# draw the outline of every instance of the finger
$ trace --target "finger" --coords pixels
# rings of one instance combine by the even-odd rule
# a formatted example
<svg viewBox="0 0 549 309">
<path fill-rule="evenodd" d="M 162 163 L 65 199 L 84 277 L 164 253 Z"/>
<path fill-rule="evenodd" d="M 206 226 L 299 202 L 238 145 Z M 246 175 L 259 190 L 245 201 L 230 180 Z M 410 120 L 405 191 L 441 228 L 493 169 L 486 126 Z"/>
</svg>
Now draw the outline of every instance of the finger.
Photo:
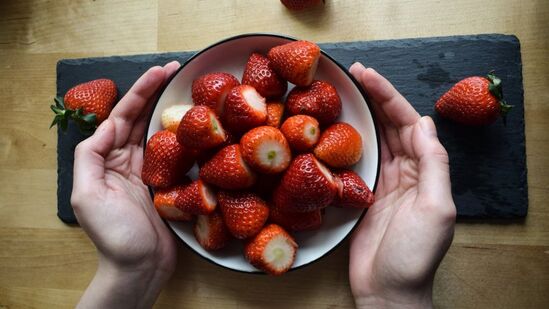
<svg viewBox="0 0 549 309">
<path fill-rule="evenodd" d="M 87 192 L 90 188 L 94 188 L 96 184 L 100 186 L 104 185 L 104 173 L 105 175 L 104 162 L 105 158 L 113 147 L 114 141 L 114 127 L 111 120 L 107 119 L 100 125 L 92 136 L 78 144 L 75 150 L 74 159 L 73 182 L 73 198 L 76 198 L 80 195 Z"/>
<path fill-rule="evenodd" d="M 164 81 L 165 72 L 159 65 L 151 68 L 138 79 L 128 92 L 117 104 L 109 117 L 113 120 L 115 129 L 115 137 L 114 146 L 115 148 L 120 147 L 126 143 L 129 137 L 135 122 L 141 114 L 143 110 L 153 95 Z"/>
<path fill-rule="evenodd" d="M 380 107 L 380 110 L 393 125 L 398 128 L 413 125 L 421 117 L 411 105 L 394 87 L 391 83 L 372 68 L 364 69 L 362 65 L 358 63 L 351 66 L 351 71 L 361 83 L 372 100 L 374 104 Z"/>
<path fill-rule="evenodd" d="M 151 113 L 154 108 L 154 103 L 156 99 L 159 94 L 155 93 L 151 98 L 146 106 L 142 111 L 140 116 L 135 122 L 134 126 L 130 134 L 128 142 L 134 144 L 141 144 L 148 122 Z M 179 61 L 172 61 L 163 67 L 164 74 L 164 78 L 162 84 L 163 85 L 167 82 L 172 75 L 179 69 L 180 65 Z M 157 88 L 160 90 L 161 86 Z"/>
</svg>

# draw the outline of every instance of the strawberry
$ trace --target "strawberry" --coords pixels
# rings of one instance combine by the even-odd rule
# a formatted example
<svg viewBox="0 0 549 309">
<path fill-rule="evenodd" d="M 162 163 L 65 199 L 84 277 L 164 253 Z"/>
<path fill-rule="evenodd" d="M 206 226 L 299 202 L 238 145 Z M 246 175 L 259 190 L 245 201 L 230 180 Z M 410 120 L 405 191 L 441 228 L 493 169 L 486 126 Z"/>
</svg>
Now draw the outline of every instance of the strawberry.
<svg viewBox="0 0 549 309">
<path fill-rule="evenodd" d="M 51 105 L 51 109 L 56 114 L 50 128 L 57 124 L 65 132 L 70 120 L 74 121 L 82 132 L 86 134 L 91 134 L 99 124 L 107 118 L 112 109 L 117 97 L 117 91 L 115 83 L 109 79 L 98 79 L 83 83 L 78 85 L 68 90 L 63 99 L 58 97 L 54 99 L 56 105 Z"/>
<path fill-rule="evenodd" d="M 356 129 L 347 123 L 342 122 L 334 124 L 326 129 L 322 134 L 318 143 L 314 149 L 315 156 L 330 166 L 338 168 L 341 167 L 348 167 L 355 164 L 360 160 L 363 151 L 361 134 Z"/>
<path fill-rule="evenodd" d="M 301 231 L 313 230 L 317 229 L 321 226 L 322 222 L 322 216 L 321 209 L 314 210 L 310 212 L 295 213 L 289 212 L 291 213 L 286 212 L 278 207 L 271 207 L 270 212 L 269 220 L 274 223 L 279 225 L 287 230 L 296 232 Z"/>
<path fill-rule="evenodd" d="M 174 133 L 177 133 L 177 129 L 181 120 L 186 113 L 194 106 L 190 104 L 179 104 L 175 105 L 169 107 L 162 111 L 161 117 L 161 121 L 163 128 Z"/>
<path fill-rule="evenodd" d="M 285 172 L 283 176 L 280 184 L 274 192 L 273 200 L 276 207 L 286 212 L 309 212 L 326 207 L 331 204 L 334 199 L 338 189 L 337 181 L 330 171 L 311 154 L 304 154 L 296 157 Z"/>
<path fill-rule="evenodd" d="M 194 164 L 194 158 L 190 152 L 183 146 L 178 143 L 175 134 L 165 129 L 154 134 L 147 143 L 143 159 L 142 174 L 142 180 L 144 184 L 157 188 L 165 188 L 176 184 L 182 180 L 190 169 Z"/>
<path fill-rule="evenodd" d="M 282 122 L 282 120 L 284 112 L 284 104 L 280 102 L 277 101 L 267 102 L 267 116 L 266 125 L 271 126 L 277 128 L 279 128 Z"/>
<path fill-rule="evenodd" d="M 182 190 L 178 194 L 175 202 L 175 206 L 182 211 L 188 213 L 196 215 L 207 215 L 212 213 L 215 209 L 217 204 L 217 200 L 214 193 L 210 187 L 201 180 L 199 179 L 189 184 Z"/>
<path fill-rule="evenodd" d="M 315 75 L 320 55 L 320 48 L 314 43 L 306 41 L 295 41 L 289 43 L 273 47 L 268 53 L 267 57 L 271 62 L 271 66 L 281 77 L 298 86 L 307 86 L 311 84 Z"/>
<path fill-rule="evenodd" d="M 512 106 L 507 104 L 503 99 L 501 80 L 491 72 L 486 78 L 476 76 L 467 78 L 462 80 L 457 83 L 436 102 L 435 109 L 440 115 L 461 124 L 477 126 L 491 124 L 501 115 L 505 122 L 505 116 Z"/>
<path fill-rule="evenodd" d="M 306 115 L 297 115 L 287 118 L 280 129 L 288 141 L 292 149 L 298 152 L 304 152 L 310 150 L 318 142 L 320 135 L 320 130 L 318 121 L 314 118 Z"/>
<path fill-rule="evenodd" d="M 224 122 L 230 130 L 236 133 L 242 133 L 247 131 L 252 128 L 262 125 L 266 122 L 267 114 L 265 99 L 251 85 L 242 85 L 233 88 L 227 96 L 225 103 L 225 107 L 223 115 Z"/>
<path fill-rule="evenodd" d="M 220 188 L 227 189 L 238 189 L 249 188 L 255 183 L 256 175 L 245 162 L 242 157 L 240 147 L 237 143 L 233 145 L 227 146 L 222 149 L 203 165 L 199 172 L 199 177 L 206 182 L 214 185 Z"/>
<path fill-rule="evenodd" d="M 227 229 L 219 212 L 216 211 L 209 215 L 199 215 L 194 226 L 193 231 L 195 237 L 198 243 L 205 249 L 209 251 L 218 250 L 226 246 L 231 237 Z"/>
<path fill-rule="evenodd" d="M 270 224 L 265 227 L 250 241 L 246 245 L 244 249 L 245 258 L 255 267 L 262 270 L 267 273 L 273 275 L 280 275 L 288 271 L 294 263 L 298 245 L 295 241 L 292 236 L 287 233 L 283 228 L 275 224 Z"/>
<path fill-rule="evenodd" d="M 271 68 L 269 58 L 257 53 L 252 53 L 246 64 L 242 79 L 242 84 L 250 85 L 254 87 L 261 96 L 268 98 L 280 98 L 286 93 L 287 87 L 287 83 L 284 79 L 280 78 L 276 72 Z"/>
<path fill-rule="evenodd" d="M 312 7 L 322 3 L 324 4 L 324 0 L 281 0 L 282 4 L 291 10 L 300 10 Z"/>
<path fill-rule="evenodd" d="M 228 93 L 232 88 L 241 84 L 236 77 L 228 73 L 217 72 L 203 75 L 192 82 L 192 98 L 195 105 L 204 105 L 215 111 L 218 115 L 222 115 L 225 100 Z"/>
<path fill-rule="evenodd" d="M 288 167 L 291 159 L 291 152 L 287 140 L 279 129 L 269 126 L 260 126 L 249 131 L 241 138 L 240 145 L 243 159 L 254 169 L 259 172 L 269 174 L 273 174 L 280 173 Z"/>
<path fill-rule="evenodd" d="M 175 206 L 176 199 L 178 195 L 180 195 L 186 186 L 187 185 L 178 185 L 165 189 L 160 189 L 155 191 L 154 196 L 154 206 L 161 218 L 168 220 L 175 221 L 190 221 L 193 217 L 190 213 L 184 212 L 179 209 Z"/>
<path fill-rule="evenodd" d="M 351 170 L 343 170 L 335 173 L 336 177 L 338 177 L 341 183 L 337 196 L 333 203 L 334 206 L 339 207 L 362 208 L 369 208 L 375 201 L 374 195 L 364 181 L 358 174 Z"/>
<path fill-rule="evenodd" d="M 256 235 L 261 229 L 265 223 L 269 215 L 269 209 L 265 201 L 255 194 L 246 192 L 228 192 L 220 191 L 218 194 L 218 198 L 221 211 L 224 221 L 228 229 L 233 236 L 239 239 L 245 239 Z"/>
<path fill-rule="evenodd" d="M 341 100 L 336 90 L 332 85 L 325 81 L 316 80 L 308 87 L 295 87 L 288 95 L 286 102 L 286 107 L 290 115 L 304 114 L 314 117 L 322 125 L 328 125 L 334 122 L 340 114 L 342 109 L 342 105 Z"/>
<path fill-rule="evenodd" d="M 203 150 L 197 151 L 197 156 L 196 154 L 197 162 L 198 166 L 201 167 L 223 148 L 230 145 L 238 143 L 240 141 L 229 131 L 225 131 L 225 133 L 227 137 L 225 141 L 220 145 L 214 148 Z"/>
<path fill-rule="evenodd" d="M 226 133 L 216 115 L 209 107 L 203 106 L 193 106 L 182 118 L 177 131 L 177 141 L 188 148 L 201 150 L 215 147 L 221 145 L 227 138 Z"/>
</svg>

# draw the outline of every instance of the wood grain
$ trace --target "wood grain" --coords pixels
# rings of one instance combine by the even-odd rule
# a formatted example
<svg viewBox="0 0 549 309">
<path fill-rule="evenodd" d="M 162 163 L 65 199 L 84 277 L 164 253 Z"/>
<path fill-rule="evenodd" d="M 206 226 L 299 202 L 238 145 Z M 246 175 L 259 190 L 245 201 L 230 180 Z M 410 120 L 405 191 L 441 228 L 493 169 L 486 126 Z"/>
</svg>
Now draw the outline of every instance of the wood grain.
<svg viewBox="0 0 549 309">
<path fill-rule="evenodd" d="M 0 1 L 0 4 L 0 177 L 0 308 L 62 308 L 74 306 L 94 273 L 97 262 L 93 245 L 79 228 L 65 226 L 55 217 L 56 171 L 55 156 L 56 132 L 47 129 L 51 120 L 48 106 L 55 91 L 55 64 L 61 58 L 200 49 L 222 38 L 239 33 L 261 31 L 282 33 L 321 42 L 384 39 L 498 32 L 517 35 L 522 45 L 525 103 L 528 176 L 530 208 L 527 219 L 517 222 L 495 221 L 470 221 L 458 223 L 453 245 L 437 273 L 434 294 L 436 307 L 445 308 L 547 308 L 549 304 L 549 176 L 549 94 L 546 90 L 549 73 L 549 6 L 546 1 L 491 0 L 481 3 L 472 0 L 448 1 L 328 0 L 326 7 L 292 14 L 275 1 L 236 0 L 232 1 L 153 0 L 143 1 L 27 1 Z M 344 245 L 318 263 L 280 278 L 250 276 L 223 270 L 204 261 L 184 247 L 180 247 L 178 270 L 157 301 L 157 308 L 351 308 L 353 304 L 347 280 L 348 245 Z"/>
</svg>

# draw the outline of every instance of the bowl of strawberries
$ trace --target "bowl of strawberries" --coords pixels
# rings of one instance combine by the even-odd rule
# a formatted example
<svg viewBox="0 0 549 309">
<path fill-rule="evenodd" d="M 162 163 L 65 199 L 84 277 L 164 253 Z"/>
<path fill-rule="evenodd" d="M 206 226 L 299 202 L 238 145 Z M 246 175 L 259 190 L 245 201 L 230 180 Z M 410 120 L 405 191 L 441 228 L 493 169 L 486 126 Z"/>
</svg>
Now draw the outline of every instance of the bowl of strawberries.
<svg viewBox="0 0 549 309">
<path fill-rule="evenodd" d="M 349 235 L 372 203 L 380 169 L 380 146 L 374 116 L 363 91 L 347 70 L 314 43 L 274 34 L 245 34 L 223 40 L 200 51 L 183 64 L 167 84 L 158 98 L 147 128 L 142 180 L 151 190 L 156 210 L 166 223 L 185 244 L 205 259 L 228 269 L 244 272 L 278 275 L 314 262 L 329 253 Z"/>
</svg>

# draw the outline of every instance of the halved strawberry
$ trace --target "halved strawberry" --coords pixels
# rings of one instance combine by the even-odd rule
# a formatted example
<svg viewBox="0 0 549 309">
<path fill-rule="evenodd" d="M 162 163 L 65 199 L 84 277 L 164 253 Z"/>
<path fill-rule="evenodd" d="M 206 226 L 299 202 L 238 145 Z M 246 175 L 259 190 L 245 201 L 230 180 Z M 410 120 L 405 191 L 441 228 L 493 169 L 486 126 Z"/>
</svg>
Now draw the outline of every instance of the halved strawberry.
<svg viewBox="0 0 549 309">
<path fill-rule="evenodd" d="M 311 154 L 304 154 L 296 157 L 285 172 L 280 184 L 277 188 L 274 193 L 273 199 L 275 206 L 286 212 L 309 212 L 326 207 L 331 204 L 335 197 L 338 189 L 337 181 L 330 171 Z"/>
<path fill-rule="evenodd" d="M 312 82 L 317 68 L 320 55 L 320 48 L 314 43 L 307 41 L 295 41 L 293 42 L 273 47 L 268 53 L 268 58 L 271 62 L 271 66 L 281 77 L 298 86 L 309 86 Z"/>
<path fill-rule="evenodd" d="M 251 167 L 260 172 L 268 174 L 273 174 L 280 173 L 288 167 L 291 159 L 291 152 L 287 141 L 283 134 L 276 128 L 269 126 L 261 126 L 248 131 L 241 139 L 240 144 L 243 158 Z"/>
<path fill-rule="evenodd" d="M 287 233 L 283 228 L 275 224 L 270 224 L 265 227 L 250 241 L 246 245 L 244 251 L 245 258 L 255 267 L 262 270 L 271 275 L 280 275 L 288 271 L 294 263 L 298 245 L 295 241 L 292 236 Z"/>
<path fill-rule="evenodd" d="M 192 98 L 195 105 L 203 105 L 208 107 L 215 111 L 218 115 L 222 115 L 225 100 L 228 93 L 233 87 L 240 85 L 239 79 L 229 73 L 217 72 L 203 75 L 192 82 Z"/>
<path fill-rule="evenodd" d="M 220 188 L 227 189 L 240 189 L 252 187 L 256 180 L 256 175 L 245 162 L 242 157 L 240 147 L 237 143 L 223 148 L 201 167 L 199 173 L 199 177 L 206 182 L 214 185 Z"/>
<path fill-rule="evenodd" d="M 194 105 L 188 104 L 177 104 L 179 105 L 174 105 L 167 108 L 162 112 L 161 117 L 161 121 L 163 128 L 171 132 L 176 133 L 180 122 L 183 117 Z"/>
<path fill-rule="evenodd" d="M 315 80 L 309 87 L 296 87 L 292 89 L 288 95 L 286 102 L 286 107 L 289 114 L 292 115 L 303 114 L 311 116 L 318 120 L 321 125 L 327 125 L 333 123 L 341 113 L 342 107 L 341 100 L 337 92 L 336 88 L 326 81 Z"/>
<path fill-rule="evenodd" d="M 142 180 L 144 184 L 157 188 L 165 188 L 179 183 L 194 164 L 194 157 L 191 152 L 178 142 L 175 134 L 165 129 L 154 134 L 147 143 L 143 160 L 142 173 Z"/>
<path fill-rule="evenodd" d="M 250 85 L 254 87 L 261 96 L 268 98 L 280 98 L 286 93 L 287 87 L 287 82 L 283 79 L 271 68 L 269 58 L 257 53 L 252 53 L 247 62 L 242 79 L 242 84 Z"/>
<path fill-rule="evenodd" d="M 314 150 L 315 156 L 330 166 L 338 168 L 347 167 L 353 165 L 359 161 L 362 155 L 363 150 L 362 143 L 362 139 L 360 133 L 348 123 L 341 122 L 328 127 L 322 134 L 319 141 Z"/>
<path fill-rule="evenodd" d="M 199 244 L 205 249 L 209 251 L 218 250 L 226 246 L 231 237 L 227 229 L 219 212 L 216 211 L 209 215 L 199 215 L 194 226 L 193 231 L 195 237 Z"/>
<path fill-rule="evenodd" d="M 362 208 L 369 208 L 375 201 L 375 197 L 365 182 L 358 174 L 351 170 L 343 170 L 335 173 L 335 176 L 338 177 L 341 183 L 337 196 L 333 203 L 334 206 L 339 207 Z"/>
<path fill-rule="evenodd" d="M 284 104 L 280 102 L 276 101 L 271 101 L 273 102 L 267 102 L 267 116 L 266 125 L 271 126 L 276 128 L 280 128 L 280 124 L 281 125 L 284 112 Z"/>
<path fill-rule="evenodd" d="M 288 118 L 282 125 L 281 130 L 293 150 L 300 152 L 304 152 L 310 150 L 318 142 L 320 135 L 320 130 L 318 121 L 312 117 L 307 115 L 296 115 Z"/>
<path fill-rule="evenodd" d="M 251 85 L 242 85 L 233 88 L 227 96 L 225 103 L 225 107 L 223 115 L 224 122 L 230 130 L 236 133 L 242 133 L 247 131 L 252 128 L 262 125 L 266 122 L 267 114 L 265 99 Z"/>
<path fill-rule="evenodd" d="M 211 213 L 215 210 L 217 204 L 217 200 L 212 189 L 200 179 L 198 179 L 187 185 L 178 195 L 175 202 L 176 207 L 184 212 L 196 215 L 207 215 Z"/>
<path fill-rule="evenodd" d="M 193 217 L 190 213 L 184 212 L 179 209 L 175 205 L 177 196 L 183 191 L 187 184 L 183 185 L 178 185 L 169 188 L 156 190 L 154 193 L 154 206 L 161 218 L 168 220 L 175 221 L 191 221 Z"/>
<path fill-rule="evenodd" d="M 313 230 L 317 229 L 321 226 L 322 222 L 322 210 L 320 209 L 314 210 L 310 212 L 297 213 L 293 212 L 286 212 L 278 207 L 274 206 L 270 208 L 270 214 L 269 218 L 270 222 L 276 223 L 287 230 L 296 232 L 301 231 Z"/>
<path fill-rule="evenodd" d="M 264 200 L 254 193 L 244 192 L 236 192 L 220 191 L 217 196 L 218 198 L 221 211 L 226 226 L 233 236 L 239 239 L 245 239 L 256 235 L 262 228 L 269 216 L 269 208 Z"/>
<path fill-rule="evenodd" d="M 177 131 L 177 140 L 183 145 L 189 148 L 202 150 L 212 148 L 221 145 L 227 138 L 225 131 L 214 112 L 209 108 L 205 106 L 193 106 L 182 118 Z"/>
</svg>

